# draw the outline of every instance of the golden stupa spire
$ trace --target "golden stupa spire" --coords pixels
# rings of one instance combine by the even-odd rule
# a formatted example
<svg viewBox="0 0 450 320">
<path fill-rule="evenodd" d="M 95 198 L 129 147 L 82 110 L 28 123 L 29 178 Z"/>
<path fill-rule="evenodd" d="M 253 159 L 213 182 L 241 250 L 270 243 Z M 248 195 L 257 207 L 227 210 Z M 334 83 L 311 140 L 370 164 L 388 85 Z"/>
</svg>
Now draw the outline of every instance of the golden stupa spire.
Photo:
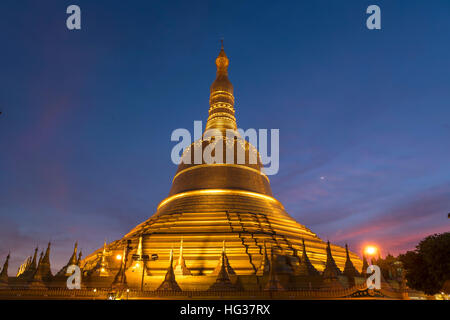
<svg viewBox="0 0 450 320">
<path fill-rule="evenodd" d="M 160 285 L 157 290 L 160 291 L 181 291 L 181 289 L 176 281 L 173 266 L 173 249 L 171 249 L 170 253 L 169 262 L 169 266 L 166 273 L 164 281 Z"/>
<path fill-rule="evenodd" d="M 139 237 L 139 240 L 137 250 L 137 255 L 142 256 L 143 252 L 142 247 L 142 242 L 143 238 L 141 234 Z"/>
<path fill-rule="evenodd" d="M 223 39 L 221 42 L 221 49 L 218 56 L 215 61 L 216 67 L 217 68 L 216 77 L 210 88 L 210 105 L 208 121 L 207 120 L 206 129 L 217 129 L 223 131 L 227 129 L 237 130 L 235 115 L 234 105 L 233 86 L 228 78 L 228 72 L 229 60 L 224 50 L 223 43 Z"/>
<path fill-rule="evenodd" d="M 174 271 L 176 275 L 191 275 L 191 271 L 187 268 L 183 254 L 183 238 L 181 238 L 180 245 L 179 254 L 179 258 L 176 264 Z"/>
<path fill-rule="evenodd" d="M 75 242 L 74 249 L 72 254 L 70 258 L 69 257 L 69 261 L 68 265 L 72 265 L 76 264 L 77 260 L 77 252 L 78 242 Z"/>
<path fill-rule="evenodd" d="M 102 263 L 105 262 L 106 262 L 107 249 L 106 249 L 107 247 L 106 240 L 105 238 L 102 254 Z"/>
</svg>

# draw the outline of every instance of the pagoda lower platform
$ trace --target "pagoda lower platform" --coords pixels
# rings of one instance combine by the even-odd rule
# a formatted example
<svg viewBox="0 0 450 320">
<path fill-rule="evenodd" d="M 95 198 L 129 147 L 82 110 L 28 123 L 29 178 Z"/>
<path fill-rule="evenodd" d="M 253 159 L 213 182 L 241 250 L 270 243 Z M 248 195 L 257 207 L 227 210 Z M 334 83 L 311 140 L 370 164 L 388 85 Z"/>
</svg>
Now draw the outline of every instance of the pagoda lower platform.
<svg viewBox="0 0 450 320">
<path fill-rule="evenodd" d="M 285 212 L 283 206 L 274 198 L 249 192 L 232 190 L 221 190 L 209 193 L 209 189 L 204 192 L 187 193 L 161 205 L 154 216 L 137 226 L 121 239 L 110 243 L 106 249 L 111 252 L 107 263 L 116 270 L 120 262 L 115 260 L 115 256 L 121 254 L 127 241 L 131 241 L 132 252 L 138 248 L 139 239 L 142 235 L 142 252 L 148 256 L 158 254 L 158 260 L 147 262 L 146 269 L 148 275 L 164 275 L 168 267 L 170 250 L 174 249 L 175 260 L 179 254 L 181 241 L 183 241 L 183 255 L 187 266 L 193 275 L 209 275 L 217 265 L 222 251 L 223 240 L 226 244 L 226 252 L 230 265 L 238 275 L 256 275 L 264 259 L 265 247 L 286 258 L 286 262 L 294 274 L 301 260 L 302 240 L 304 240 L 308 258 L 318 271 L 323 271 L 327 260 L 326 248 L 327 244 L 304 226 L 298 223 Z M 345 266 L 346 256 L 345 248 L 331 245 L 332 254 L 338 267 L 343 270 Z M 97 263 L 102 250 L 101 248 L 84 259 L 84 270 L 89 270 Z M 356 254 L 350 253 L 350 257 L 356 268 L 361 270 L 362 262 Z"/>
</svg>

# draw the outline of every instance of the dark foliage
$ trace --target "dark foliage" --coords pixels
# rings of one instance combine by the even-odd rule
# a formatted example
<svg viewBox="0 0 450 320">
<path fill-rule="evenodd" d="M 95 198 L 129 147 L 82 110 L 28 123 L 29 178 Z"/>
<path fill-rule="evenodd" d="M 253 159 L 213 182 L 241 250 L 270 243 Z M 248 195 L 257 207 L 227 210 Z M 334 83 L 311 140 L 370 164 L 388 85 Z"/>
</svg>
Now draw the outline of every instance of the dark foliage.
<svg viewBox="0 0 450 320">
<path fill-rule="evenodd" d="M 432 235 L 426 238 L 419 243 L 414 251 L 409 251 L 405 254 L 399 256 L 400 259 L 406 272 L 405 276 L 409 287 L 418 290 L 425 292 L 427 294 L 435 294 L 441 291 L 445 281 L 450 279 L 450 232 Z"/>
</svg>

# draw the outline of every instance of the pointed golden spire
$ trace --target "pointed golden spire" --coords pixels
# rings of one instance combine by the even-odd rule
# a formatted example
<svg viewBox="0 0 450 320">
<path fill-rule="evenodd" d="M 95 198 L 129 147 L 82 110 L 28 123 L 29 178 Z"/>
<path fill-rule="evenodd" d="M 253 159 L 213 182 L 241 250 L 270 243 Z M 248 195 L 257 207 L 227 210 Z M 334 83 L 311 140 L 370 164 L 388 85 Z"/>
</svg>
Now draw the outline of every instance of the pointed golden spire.
<svg viewBox="0 0 450 320">
<path fill-rule="evenodd" d="M 236 290 L 240 288 L 235 284 L 233 284 L 230 278 L 230 272 L 229 267 L 233 271 L 233 275 L 235 275 L 234 271 L 231 268 L 228 263 L 225 250 L 225 241 L 223 241 L 223 245 L 222 252 L 219 264 L 215 269 L 218 269 L 216 281 L 209 287 L 208 291 L 225 291 Z"/>
<path fill-rule="evenodd" d="M 328 240 L 326 249 L 327 257 L 326 265 L 322 275 L 325 280 L 329 280 L 329 281 L 333 280 L 337 280 L 338 276 L 340 276 L 342 273 L 339 268 L 338 268 L 332 255 L 331 250 L 330 242 Z"/>
<path fill-rule="evenodd" d="M 27 259 L 21 266 L 16 276 L 19 277 L 19 275 L 22 279 L 24 278 L 28 278 L 32 276 L 36 270 L 37 266 L 37 257 L 38 247 L 36 247 L 34 251 L 33 259 L 30 255 Z"/>
<path fill-rule="evenodd" d="M 138 239 L 138 245 L 136 251 L 136 255 L 142 256 L 143 254 L 143 246 L 142 244 L 143 238 L 142 234 L 141 234 Z"/>
<path fill-rule="evenodd" d="M 132 264 L 131 264 L 130 268 L 135 270 L 137 269 L 144 268 L 144 266 L 146 262 L 142 260 L 143 252 L 143 236 L 144 235 L 140 234 L 138 239 L 138 243 L 134 257 L 135 256 L 139 258 L 133 258 Z"/>
<path fill-rule="evenodd" d="M 78 244 L 79 243 L 75 242 L 74 249 L 72 254 L 68 262 L 56 275 L 56 277 L 68 276 L 71 275 L 67 273 L 68 267 L 71 265 L 77 265 L 77 250 Z"/>
<path fill-rule="evenodd" d="M 228 78 L 228 72 L 229 60 L 224 50 L 222 39 L 221 48 L 218 56 L 215 61 L 216 67 L 217 67 L 216 78 L 210 89 L 210 105 L 208 121 L 207 120 L 206 129 L 217 129 L 223 131 L 227 129 L 237 130 L 235 115 L 234 105 L 233 86 Z"/>
<path fill-rule="evenodd" d="M 176 275 L 191 275 L 191 271 L 187 268 L 184 257 L 183 256 L 183 237 L 180 242 L 179 258 L 175 266 L 175 271 L 174 271 Z"/>
<path fill-rule="evenodd" d="M 350 284 L 353 285 L 355 284 L 355 277 L 359 277 L 360 275 L 359 273 L 354 266 L 350 258 L 348 247 L 347 243 L 345 246 L 346 252 L 346 260 L 344 269 L 343 273 L 348 279 Z"/>
<path fill-rule="evenodd" d="M 50 262 L 50 254 L 51 242 L 48 242 L 48 245 L 44 255 L 39 263 L 40 267 L 38 266 L 39 271 L 41 274 L 43 279 L 46 280 L 50 279 L 52 276 Z"/>
<path fill-rule="evenodd" d="M 346 252 L 346 258 L 345 267 L 343 273 L 344 274 L 350 277 L 355 277 L 360 275 L 359 273 L 354 266 L 350 258 L 348 247 L 347 243 L 345 246 Z"/>
<path fill-rule="evenodd" d="M 229 275 L 236 275 L 236 274 L 234 270 L 231 266 L 227 257 L 226 252 L 225 240 L 223 240 L 222 253 L 220 258 L 218 264 L 214 270 L 211 275 L 218 275 L 223 267 L 224 267 Z"/>
<path fill-rule="evenodd" d="M 229 65 L 229 60 L 224 50 L 223 39 L 221 41 L 221 49 L 218 56 L 215 61 L 217 68 L 217 75 L 228 75 L 227 69 Z"/>
<path fill-rule="evenodd" d="M 10 255 L 10 253 L 7 254 L 6 260 L 3 266 L 2 270 L 0 274 L 0 283 L 2 283 L 7 284 L 9 279 L 8 276 L 8 270 Z"/>
<path fill-rule="evenodd" d="M 44 282 L 48 282 L 50 279 L 52 275 L 51 274 L 49 262 L 48 264 L 47 261 L 49 254 L 48 255 L 44 256 L 44 254 L 42 250 L 41 252 L 38 265 L 36 271 L 33 275 L 29 282 L 30 287 L 44 288 L 45 287 Z M 47 253 L 48 252 L 49 253 L 50 244 L 50 242 L 46 252 Z"/>
<path fill-rule="evenodd" d="M 22 274 L 26 271 L 27 271 L 31 264 L 32 259 L 30 255 L 23 263 L 22 263 L 18 269 L 18 271 L 16 275 L 16 277 L 22 276 Z"/>
<path fill-rule="evenodd" d="M 105 277 L 110 276 L 110 274 L 107 261 L 106 258 L 111 255 L 111 252 L 108 252 L 107 249 L 107 243 L 105 238 L 103 249 L 101 254 L 100 255 L 100 259 L 95 268 L 95 270 L 100 277 Z"/>
<path fill-rule="evenodd" d="M 102 263 L 105 263 L 106 261 L 106 257 L 107 253 L 106 249 L 107 243 L 106 245 L 106 240 L 105 238 L 104 245 L 102 252 L 102 260 L 101 258 Z"/>
<path fill-rule="evenodd" d="M 157 290 L 168 291 L 181 291 L 181 289 L 176 281 L 175 276 L 175 274 L 173 268 L 173 249 L 171 249 L 170 253 L 169 262 L 169 266 L 166 273 L 164 281 L 160 285 Z"/>
<path fill-rule="evenodd" d="M 123 249 L 123 253 L 121 257 L 121 260 L 119 270 L 115 277 L 113 282 L 112 285 L 113 288 L 123 289 L 129 286 L 127 284 L 126 273 L 125 275 L 126 269 L 126 256 L 128 251 L 127 250 L 127 245 L 126 243 Z"/>
<path fill-rule="evenodd" d="M 303 252 L 300 264 L 299 273 L 302 276 L 317 276 L 320 274 L 317 270 L 312 264 L 309 259 L 307 255 L 304 239 L 302 239 Z"/>
<path fill-rule="evenodd" d="M 50 265 L 50 256 L 49 258 L 50 252 L 51 242 L 48 242 L 48 246 L 46 250 L 45 254 L 43 258 L 43 262 L 49 265 Z"/>
<path fill-rule="evenodd" d="M 68 265 L 75 265 L 77 261 L 77 252 L 78 242 L 75 242 L 74 249 L 72 254 L 69 260 Z"/>
</svg>

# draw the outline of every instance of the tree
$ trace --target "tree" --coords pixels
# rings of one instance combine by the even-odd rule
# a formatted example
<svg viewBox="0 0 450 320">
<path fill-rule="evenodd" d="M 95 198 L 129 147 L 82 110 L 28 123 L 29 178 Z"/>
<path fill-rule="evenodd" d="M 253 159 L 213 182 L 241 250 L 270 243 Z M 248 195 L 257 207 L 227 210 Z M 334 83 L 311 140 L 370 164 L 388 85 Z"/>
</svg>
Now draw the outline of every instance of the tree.
<svg viewBox="0 0 450 320">
<path fill-rule="evenodd" d="M 427 237 L 419 243 L 414 251 L 409 251 L 399 256 L 406 273 L 405 276 L 409 287 L 413 289 L 419 290 L 431 295 L 440 292 L 446 280 L 450 280 L 450 232 L 439 234 L 435 234 Z"/>
<path fill-rule="evenodd" d="M 384 259 L 380 258 L 379 257 L 376 261 L 376 266 L 377 264 L 380 268 L 384 279 L 397 280 L 401 277 L 398 264 L 402 264 L 401 263 L 397 257 L 396 259 L 393 255 L 389 254 L 388 253 Z"/>
</svg>

